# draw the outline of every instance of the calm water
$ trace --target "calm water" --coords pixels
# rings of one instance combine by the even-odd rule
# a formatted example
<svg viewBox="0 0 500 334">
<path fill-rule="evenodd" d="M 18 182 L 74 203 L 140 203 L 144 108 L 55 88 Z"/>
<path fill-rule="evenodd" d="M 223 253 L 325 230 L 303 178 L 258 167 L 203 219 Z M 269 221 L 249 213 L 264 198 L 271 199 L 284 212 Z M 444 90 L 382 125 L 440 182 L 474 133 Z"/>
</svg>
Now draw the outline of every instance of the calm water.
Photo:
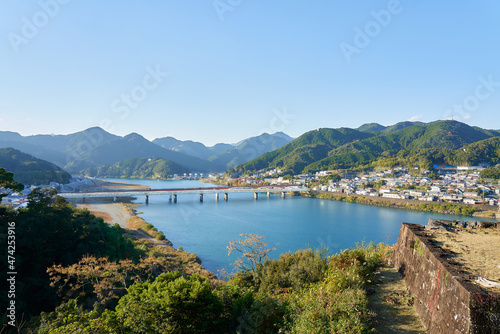
<svg viewBox="0 0 500 334">
<path fill-rule="evenodd" d="M 253 233 L 265 236 L 269 246 L 277 246 L 273 258 L 282 253 L 310 247 L 316 249 L 326 245 L 331 254 L 354 246 L 362 241 L 375 243 L 386 242 L 393 244 L 397 241 L 401 222 L 424 224 L 431 218 L 472 220 L 472 217 L 457 216 L 387 208 L 325 200 L 296 197 L 287 197 L 283 201 L 279 194 L 271 194 L 271 198 L 266 198 L 265 194 L 260 194 L 257 202 L 253 198 L 253 193 L 235 194 L 229 193 L 229 202 L 224 202 L 221 195 L 219 202 L 215 202 L 215 194 L 205 194 L 203 203 L 199 203 L 199 195 L 179 195 L 177 204 L 169 203 L 168 196 L 150 196 L 148 205 L 144 204 L 144 198 L 138 198 L 136 202 L 141 204 L 137 211 L 142 212 L 140 216 L 163 232 L 176 248 L 180 247 L 189 252 L 195 253 L 200 257 L 205 268 L 214 272 L 225 267 L 229 273 L 233 268 L 229 265 L 235 258 L 228 258 L 226 245 L 232 240 L 237 240 L 240 233 Z M 194 181 L 164 181 L 109 179 L 108 180 L 125 181 L 146 185 L 154 189 L 212 187 L 212 185 Z"/>
</svg>

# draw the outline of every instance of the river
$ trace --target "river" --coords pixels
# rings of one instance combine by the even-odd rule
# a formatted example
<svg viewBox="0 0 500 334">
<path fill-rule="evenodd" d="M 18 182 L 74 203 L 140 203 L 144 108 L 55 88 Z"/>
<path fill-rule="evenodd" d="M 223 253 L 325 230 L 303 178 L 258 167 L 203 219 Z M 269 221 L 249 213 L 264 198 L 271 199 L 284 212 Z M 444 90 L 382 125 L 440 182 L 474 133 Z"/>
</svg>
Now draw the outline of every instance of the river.
<svg viewBox="0 0 500 334">
<path fill-rule="evenodd" d="M 205 268 L 215 273 L 224 268 L 228 273 L 233 269 L 230 264 L 235 258 L 229 258 L 226 246 L 233 240 L 240 239 L 239 233 L 251 233 L 265 236 L 269 247 L 276 247 L 276 251 L 271 254 L 275 259 L 279 254 L 304 248 L 318 249 L 323 246 L 328 248 L 330 253 L 353 247 L 362 242 L 386 243 L 393 244 L 397 241 L 401 222 L 425 224 L 432 218 L 475 220 L 471 217 L 451 215 L 396 209 L 310 198 L 288 196 L 283 200 L 279 194 L 273 194 L 268 198 L 261 193 L 258 200 L 253 200 L 253 193 L 230 193 L 228 202 L 224 202 L 222 195 L 217 203 L 214 194 L 205 194 L 203 204 L 199 200 L 199 195 L 195 194 L 178 195 L 178 203 L 169 203 L 169 196 L 149 196 L 149 204 L 145 204 L 144 198 L 138 198 L 135 202 L 140 204 L 137 210 L 140 216 L 163 232 L 176 248 L 181 247 L 186 251 L 197 254 Z M 126 179 L 106 179 L 110 181 L 130 182 L 148 186 L 154 189 L 212 187 L 214 185 L 193 181 L 165 181 Z"/>
</svg>

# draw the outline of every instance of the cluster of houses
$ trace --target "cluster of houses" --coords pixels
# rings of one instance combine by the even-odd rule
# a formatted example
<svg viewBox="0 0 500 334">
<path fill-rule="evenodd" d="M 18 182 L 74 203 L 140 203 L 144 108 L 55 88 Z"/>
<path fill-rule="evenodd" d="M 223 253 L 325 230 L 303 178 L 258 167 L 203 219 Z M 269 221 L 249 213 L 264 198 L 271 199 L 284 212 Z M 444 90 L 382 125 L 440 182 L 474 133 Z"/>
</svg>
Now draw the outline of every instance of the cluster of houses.
<svg viewBox="0 0 500 334">
<path fill-rule="evenodd" d="M 27 195 L 33 190 L 37 188 L 53 188 L 59 190 L 63 185 L 56 182 L 50 182 L 49 184 L 43 185 L 25 185 L 25 189 L 20 192 L 13 192 L 7 189 L 0 188 L 0 193 L 7 195 L 3 197 L 1 203 L 12 207 L 16 209 L 23 208 L 27 207 Z"/>
<path fill-rule="evenodd" d="M 411 199 L 429 202 L 437 201 L 442 202 L 472 204 L 482 204 L 497 205 L 500 192 L 500 185 L 496 184 L 491 180 L 481 180 L 477 169 L 464 168 L 452 170 L 448 168 L 439 170 L 440 178 L 436 179 L 429 177 L 430 171 L 424 171 L 418 176 L 410 175 L 408 168 L 396 168 L 360 176 L 354 175 L 345 175 L 339 180 L 321 181 L 331 173 L 325 170 L 314 174 L 304 174 L 296 175 L 292 178 L 279 176 L 284 171 L 277 169 L 239 179 L 249 184 L 256 184 L 263 181 L 269 184 L 299 184 L 308 185 L 312 191 L 317 191 L 372 196 L 399 199 Z"/>
</svg>

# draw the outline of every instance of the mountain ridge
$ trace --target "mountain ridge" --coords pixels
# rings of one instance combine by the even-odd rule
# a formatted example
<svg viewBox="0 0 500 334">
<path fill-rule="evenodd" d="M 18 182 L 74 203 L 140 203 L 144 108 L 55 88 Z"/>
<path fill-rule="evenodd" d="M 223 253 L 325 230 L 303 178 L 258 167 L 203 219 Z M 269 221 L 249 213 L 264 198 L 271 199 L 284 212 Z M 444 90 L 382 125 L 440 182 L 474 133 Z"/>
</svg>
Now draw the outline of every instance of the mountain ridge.
<svg viewBox="0 0 500 334">
<path fill-rule="evenodd" d="M 48 184 L 51 182 L 64 183 L 69 183 L 70 175 L 56 165 L 42 159 L 38 159 L 31 155 L 9 147 L 10 148 L 0 148 L 0 166 L 6 170 L 13 173 L 15 181 L 25 184 L 35 185 Z"/>
<path fill-rule="evenodd" d="M 258 158 L 238 166 L 236 170 L 241 171 L 280 168 L 287 170 L 291 173 L 311 172 L 328 169 L 346 169 L 366 165 L 378 160 L 398 156 L 407 157 L 417 153 L 426 157 L 427 161 L 435 161 L 439 160 L 425 154 L 425 150 L 438 150 L 437 156 L 446 152 L 450 155 L 449 159 L 453 160 L 458 153 L 454 151 L 471 144 L 495 137 L 500 136 L 500 132 L 495 130 L 488 130 L 477 127 L 473 127 L 457 121 L 448 120 L 427 123 L 417 122 L 401 122 L 389 127 L 384 127 L 374 123 L 369 123 L 358 128 L 365 131 L 347 128 L 331 129 L 319 129 L 307 132 L 290 143 L 277 150 L 269 152 Z M 377 128 L 379 131 L 370 131 Z M 315 135 L 315 132 L 323 135 Z"/>
<path fill-rule="evenodd" d="M 171 137 L 164 137 L 165 147 L 157 144 L 162 138 L 149 141 L 141 135 L 134 132 L 122 137 L 110 133 L 99 127 L 92 127 L 81 131 L 66 135 L 50 135 L 44 134 L 23 136 L 18 133 L 9 131 L 0 131 L 0 147 L 12 147 L 40 159 L 46 160 L 71 173 L 77 173 L 90 168 L 97 168 L 105 165 L 109 166 L 122 161 L 134 158 L 162 158 L 186 168 L 192 172 L 206 172 L 223 171 L 232 166 L 242 163 L 261 155 L 264 151 L 275 149 L 293 139 L 283 133 L 253 137 L 243 140 L 241 146 L 220 143 L 208 148 L 204 144 L 192 141 L 181 141 Z M 251 155 L 241 153 L 248 151 L 248 143 L 253 143 L 255 153 Z M 261 136 L 269 136 L 276 140 L 270 140 L 268 144 L 258 141 Z"/>
</svg>

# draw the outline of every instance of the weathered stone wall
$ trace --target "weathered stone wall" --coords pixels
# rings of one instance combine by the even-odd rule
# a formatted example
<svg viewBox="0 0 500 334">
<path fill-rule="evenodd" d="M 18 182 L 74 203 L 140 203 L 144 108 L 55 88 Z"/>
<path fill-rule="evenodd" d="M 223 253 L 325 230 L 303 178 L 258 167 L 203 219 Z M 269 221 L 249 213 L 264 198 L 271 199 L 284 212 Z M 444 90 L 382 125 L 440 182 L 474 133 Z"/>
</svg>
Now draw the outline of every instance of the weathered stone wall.
<svg viewBox="0 0 500 334">
<path fill-rule="evenodd" d="M 431 245 L 425 234 L 421 232 L 425 227 L 421 225 L 403 223 L 400 232 L 394 256 L 395 266 L 403 276 L 407 286 L 415 298 L 415 304 L 416 310 L 425 326 L 432 333 L 470 333 L 470 318 L 469 293 L 457 279 L 457 273 L 452 269 L 445 266 L 439 259 L 441 253 L 440 249 Z"/>
<path fill-rule="evenodd" d="M 426 226 L 403 223 L 400 232 L 393 259 L 396 267 L 403 277 L 407 286 L 415 298 L 416 310 L 424 324 L 430 333 L 445 333 L 500 334 L 500 293 L 487 292 L 477 285 L 470 283 L 460 265 L 446 260 L 450 256 L 439 247 L 433 244 L 424 231 Z M 468 227 L 477 228 L 489 227 L 494 228 L 500 228 L 500 224 L 476 222 Z M 440 222 L 436 221 L 434 226 L 439 226 Z"/>
</svg>

